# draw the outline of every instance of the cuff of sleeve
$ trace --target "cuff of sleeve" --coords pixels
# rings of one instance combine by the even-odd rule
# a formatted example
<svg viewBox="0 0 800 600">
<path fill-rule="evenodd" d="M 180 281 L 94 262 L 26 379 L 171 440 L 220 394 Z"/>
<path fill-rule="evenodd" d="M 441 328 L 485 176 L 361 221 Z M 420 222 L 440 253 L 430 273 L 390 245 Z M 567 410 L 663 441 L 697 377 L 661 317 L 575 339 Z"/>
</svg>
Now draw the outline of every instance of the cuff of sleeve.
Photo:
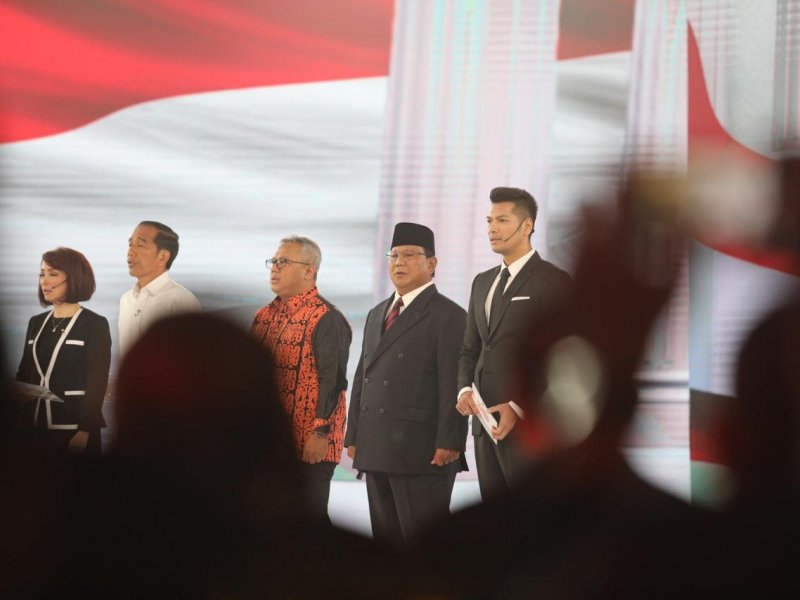
<svg viewBox="0 0 800 600">
<path fill-rule="evenodd" d="M 464 387 L 459 390 L 457 396 L 457 401 L 460 400 L 461 396 L 467 391 L 471 391 L 472 388 L 468 386 L 466 387 Z"/>
<path fill-rule="evenodd" d="M 513 401 L 509 401 L 509 405 L 514 411 L 520 419 L 524 418 L 524 412 L 519 405 L 518 405 Z"/>
</svg>

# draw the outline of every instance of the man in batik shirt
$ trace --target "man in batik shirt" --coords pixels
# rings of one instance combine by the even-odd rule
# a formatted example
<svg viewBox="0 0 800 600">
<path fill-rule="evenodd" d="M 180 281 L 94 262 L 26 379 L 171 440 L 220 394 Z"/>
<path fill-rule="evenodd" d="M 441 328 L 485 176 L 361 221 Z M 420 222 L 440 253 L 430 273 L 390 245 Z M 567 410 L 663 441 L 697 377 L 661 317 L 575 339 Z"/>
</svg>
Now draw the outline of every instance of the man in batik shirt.
<svg viewBox="0 0 800 600">
<path fill-rule="evenodd" d="M 283 238 L 273 257 L 266 261 L 270 274 L 270 286 L 277 298 L 257 312 L 250 330 L 273 353 L 278 391 L 292 425 L 295 442 L 307 485 L 310 507 L 316 514 L 326 515 L 332 475 L 342 453 L 346 407 L 346 371 L 352 332 L 342 313 L 318 293 L 316 280 L 321 260 L 321 250 L 313 240 L 298 235 Z"/>
</svg>

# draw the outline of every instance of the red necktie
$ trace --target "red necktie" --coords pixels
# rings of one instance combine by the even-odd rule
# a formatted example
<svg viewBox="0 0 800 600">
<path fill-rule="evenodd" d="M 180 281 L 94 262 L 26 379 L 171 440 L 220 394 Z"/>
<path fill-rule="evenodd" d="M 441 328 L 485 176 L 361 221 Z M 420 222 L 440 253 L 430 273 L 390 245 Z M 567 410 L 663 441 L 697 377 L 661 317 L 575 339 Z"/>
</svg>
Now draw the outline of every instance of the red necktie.
<svg viewBox="0 0 800 600">
<path fill-rule="evenodd" d="M 402 298 L 400 296 L 394 304 L 385 321 L 384 328 L 384 332 L 388 331 L 390 327 L 394 324 L 394 322 L 399 315 L 401 307 L 404 305 Z"/>
</svg>

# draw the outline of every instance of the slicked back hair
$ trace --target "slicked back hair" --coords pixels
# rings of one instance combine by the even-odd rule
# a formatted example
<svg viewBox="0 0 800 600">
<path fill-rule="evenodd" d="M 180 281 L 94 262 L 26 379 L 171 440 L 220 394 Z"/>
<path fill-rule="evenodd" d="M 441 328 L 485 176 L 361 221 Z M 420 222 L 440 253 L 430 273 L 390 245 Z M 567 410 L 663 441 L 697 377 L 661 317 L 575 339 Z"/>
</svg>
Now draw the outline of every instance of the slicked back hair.
<svg viewBox="0 0 800 600">
<path fill-rule="evenodd" d="M 170 257 L 166 264 L 166 269 L 169 270 L 178 254 L 179 248 L 179 236 L 173 229 L 162 223 L 154 221 L 142 221 L 138 225 L 154 227 L 158 232 L 155 237 L 154 242 L 158 250 L 166 250 L 170 253 Z"/>
<path fill-rule="evenodd" d="M 514 204 L 513 212 L 522 219 L 526 218 L 530 218 L 535 226 L 535 222 L 538 214 L 538 207 L 537 203 L 531 194 L 524 189 L 511 187 L 496 187 L 490 191 L 490 202 L 495 203 L 510 202 Z"/>
</svg>

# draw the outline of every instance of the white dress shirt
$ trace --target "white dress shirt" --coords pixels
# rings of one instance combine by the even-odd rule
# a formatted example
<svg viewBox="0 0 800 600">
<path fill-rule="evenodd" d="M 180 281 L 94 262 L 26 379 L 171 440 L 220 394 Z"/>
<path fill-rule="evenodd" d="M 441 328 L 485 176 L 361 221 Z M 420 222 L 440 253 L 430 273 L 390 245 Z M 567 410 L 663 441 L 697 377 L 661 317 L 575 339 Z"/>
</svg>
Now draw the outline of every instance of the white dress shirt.
<svg viewBox="0 0 800 600">
<path fill-rule="evenodd" d="M 505 286 L 504 293 L 511 284 L 516 276 L 535 253 L 533 247 L 530 251 L 513 262 L 509 266 L 502 262 L 501 268 L 494 280 L 488 292 L 484 306 L 487 323 L 490 323 L 490 314 L 492 301 L 494 293 L 499 281 L 502 270 L 504 267 L 508 268 L 509 276 Z M 525 415 L 521 407 L 513 401 L 508 401 L 510 406 L 521 419 Z M 472 389 L 469 387 L 465 387 L 458 391 L 457 397 L 460 398 L 463 393 Z"/>
<path fill-rule="evenodd" d="M 491 306 L 494 293 L 499 282 L 500 276 L 503 267 L 508 267 L 509 275 L 503 294 L 508 288 L 516 276 L 534 254 L 536 250 L 532 249 L 530 251 L 509 265 L 501 264 L 501 268 L 488 292 L 485 302 L 485 312 L 487 323 L 489 323 Z"/>
<path fill-rule="evenodd" d="M 138 283 L 121 297 L 118 326 L 119 332 L 120 356 L 124 355 L 145 330 L 162 317 L 200 310 L 200 304 L 194 295 L 185 288 L 172 280 L 166 271 L 143 288 L 140 288 Z"/>
<path fill-rule="evenodd" d="M 398 298 L 402 298 L 403 302 L 398 314 L 401 314 L 413 301 L 420 293 L 435 283 L 431 281 L 401 296 L 396 290 L 392 301 L 389 306 L 387 313 L 384 316 L 384 320 L 387 318 Z"/>
</svg>

